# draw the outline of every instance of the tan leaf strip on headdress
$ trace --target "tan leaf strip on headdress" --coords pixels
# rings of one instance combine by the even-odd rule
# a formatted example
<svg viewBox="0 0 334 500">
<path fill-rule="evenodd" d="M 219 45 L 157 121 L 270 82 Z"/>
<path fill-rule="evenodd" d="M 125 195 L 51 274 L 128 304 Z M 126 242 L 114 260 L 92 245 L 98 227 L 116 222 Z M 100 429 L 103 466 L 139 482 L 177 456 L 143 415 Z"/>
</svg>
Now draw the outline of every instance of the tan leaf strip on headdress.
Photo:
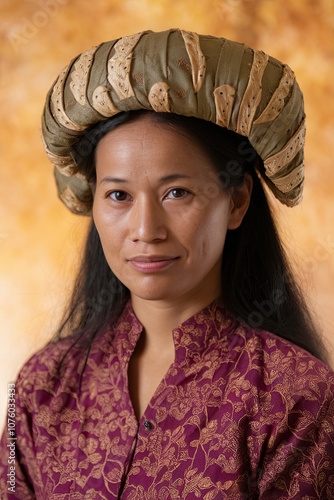
<svg viewBox="0 0 334 500">
<path fill-rule="evenodd" d="M 249 136 L 255 114 L 261 99 L 262 93 L 262 77 L 268 61 L 269 56 L 263 52 L 258 50 L 254 50 L 253 62 L 251 68 L 248 84 L 240 105 L 236 132 L 244 136 Z"/>
<path fill-rule="evenodd" d="M 134 35 L 121 38 L 114 46 L 114 55 L 109 59 L 108 66 L 108 80 L 121 100 L 135 95 L 130 82 L 130 78 L 129 75 L 131 67 L 132 53 L 135 46 L 144 32 L 141 32 Z"/>
<path fill-rule="evenodd" d="M 114 104 L 110 96 L 110 92 L 107 88 L 103 86 L 98 86 L 95 90 L 92 97 L 92 105 L 94 109 L 98 111 L 101 115 L 105 117 L 109 117 L 113 116 L 119 112 L 118 108 Z"/>
<path fill-rule="evenodd" d="M 66 156 L 58 156 L 52 153 L 48 150 L 46 150 L 46 153 L 48 157 L 54 165 L 60 172 L 66 176 L 70 176 L 75 175 L 78 169 L 77 165 L 73 159 L 72 157 Z"/>
<path fill-rule="evenodd" d="M 73 191 L 70 186 L 66 186 L 59 194 L 59 197 L 72 212 L 83 215 L 91 213 L 91 200 L 87 200 L 87 202 L 80 200 Z"/>
<path fill-rule="evenodd" d="M 200 47 L 199 36 L 198 34 L 190 31 L 180 30 L 185 43 L 186 49 L 190 60 L 192 72 L 192 77 L 194 92 L 197 93 L 200 89 L 203 83 L 205 77 L 206 67 L 206 61 L 204 56 Z"/>
<path fill-rule="evenodd" d="M 70 67 L 69 65 L 61 71 L 52 91 L 51 102 L 51 109 L 53 114 L 61 125 L 68 129 L 78 131 L 83 131 L 86 127 L 78 124 L 72 121 L 68 116 L 65 111 L 63 101 L 64 92 L 64 88 L 66 80 Z"/>
<path fill-rule="evenodd" d="M 274 120 L 279 114 L 282 110 L 284 106 L 284 101 L 285 97 L 289 94 L 290 90 L 294 83 L 295 79 L 294 73 L 289 66 L 285 65 L 283 70 L 283 74 L 279 83 L 279 85 L 272 96 L 268 104 L 264 110 L 261 114 L 252 124 L 259 124 L 268 122 Z"/>
<path fill-rule="evenodd" d="M 272 182 L 275 184 L 278 189 L 284 193 L 286 193 L 292 190 L 301 183 L 303 179 L 304 169 L 305 165 L 303 161 L 301 164 L 286 175 L 280 178 L 275 179 L 271 178 Z"/>
<path fill-rule="evenodd" d="M 159 82 L 154 84 L 150 90 L 148 97 L 151 107 L 157 112 L 170 112 L 170 106 L 169 101 L 168 92 L 170 88 L 167 83 L 163 82 Z"/>
<path fill-rule="evenodd" d="M 42 140 L 45 151 L 48 157 L 54 166 L 61 172 L 66 176 L 71 176 L 77 172 L 77 166 L 72 157 L 70 156 L 60 156 L 55 154 L 50 151 L 46 143 L 43 134 L 42 136 Z"/>
<path fill-rule="evenodd" d="M 274 155 L 268 158 L 264 161 L 264 165 L 266 170 L 267 175 L 271 176 L 277 173 L 283 169 L 287 164 L 291 162 L 296 155 L 304 146 L 306 129 L 305 126 L 305 117 L 297 131 L 284 147 L 284 148 Z"/>
<path fill-rule="evenodd" d="M 236 92 L 234 88 L 227 84 L 225 84 L 218 87 L 214 90 L 214 95 L 216 111 L 216 124 L 220 126 L 228 128 L 229 124 Z"/>
<path fill-rule="evenodd" d="M 84 106 L 86 102 L 86 91 L 88 83 L 88 78 L 89 72 L 94 60 L 93 56 L 99 46 L 96 46 L 91 49 L 85 52 L 84 51 L 74 65 L 74 69 L 70 75 L 72 81 L 70 83 L 70 88 L 77 102 Z"/>
</svg>

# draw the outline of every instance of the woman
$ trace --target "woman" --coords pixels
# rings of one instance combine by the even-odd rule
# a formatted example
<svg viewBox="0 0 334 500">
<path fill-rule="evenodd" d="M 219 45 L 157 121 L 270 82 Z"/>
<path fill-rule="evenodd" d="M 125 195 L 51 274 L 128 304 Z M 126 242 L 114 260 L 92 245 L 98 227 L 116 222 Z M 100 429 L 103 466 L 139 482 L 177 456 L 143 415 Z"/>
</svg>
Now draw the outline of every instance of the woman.
<svg viewBox="0 0 334 500">
<path fill-rule="evenodd" d="M 73 61 L 60 75 L 47 97 L 42 128 L 46 151 L 54 163 L 60 197 L 73 212 L 92 216 L 84 258 L 67 313 L 55 340 L 30 359 L 21 370 L 16 386 L 16 441 L 9 444 L 6 430 L 2 439 L 1 491 L 4 498 L 71 499 L 165 499 L 334 498 L 334 375 L 322 361 L 327 358 L 284 255 L 258 173 L 280 201 L 292 207 L 302 199 L 304 115 L 301 93 L 290 69 L 261 52 L 224 40 L 179 30 L 160 33 L 147 32 L 100 45 Z M 8 465 L 14 448 L 15 475 Z"/>
</svg>

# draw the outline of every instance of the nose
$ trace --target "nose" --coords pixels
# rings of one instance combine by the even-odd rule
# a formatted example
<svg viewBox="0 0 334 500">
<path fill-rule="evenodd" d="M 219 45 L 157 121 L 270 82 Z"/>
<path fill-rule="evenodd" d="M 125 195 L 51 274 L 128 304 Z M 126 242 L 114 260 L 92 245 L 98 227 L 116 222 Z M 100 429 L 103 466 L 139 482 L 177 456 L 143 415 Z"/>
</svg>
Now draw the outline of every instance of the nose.
<svg viewBox="0 0 334 500">
<path fill-rule="evenodd" d="M 141 241 L 147 243 L 164 240 L 167 238 L 167 229 L 164 211 L 157 201 L 150 197 L 146 196 L 141 198 L 137 198 L 131 210 L 129 223 L 130 237 L 132 241 Z"/>
</svg>

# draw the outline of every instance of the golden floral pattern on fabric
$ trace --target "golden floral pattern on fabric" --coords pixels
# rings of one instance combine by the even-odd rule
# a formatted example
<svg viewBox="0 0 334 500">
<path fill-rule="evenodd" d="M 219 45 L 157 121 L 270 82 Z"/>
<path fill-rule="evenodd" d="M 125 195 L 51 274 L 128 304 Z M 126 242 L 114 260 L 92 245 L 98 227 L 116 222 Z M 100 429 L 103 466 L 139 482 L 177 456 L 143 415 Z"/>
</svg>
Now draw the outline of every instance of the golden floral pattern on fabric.
<svg viewBox="0 0 334 500">
<path fill-rule="evenodd" d="M 94 58 L 93 57 L 98 47 L 97 45 L 89 50 L 82 53 L 77 61 L 74 65 L 74 69 L 70 75 L 71 80 L 70 84 L 70 88 L 76 100 L 83 106 L 86 104 L 86 92 L 88 83 L 89 73 L 91 67 L 93 63 Z"/>
<path fill-rule="evenodd" d="M 236 132 L 244 136 L 249 136 L 253 123 L 254 117 L 262 96 L 262 77 L 265 69 L 268 62 L 269 56 L 263 52 L 258 50 L 253 50 L 253 60 L 247 86 L 240 105 Z"/>
<path fill-rule="evenodd" d="M 45 348 L 31 358 L 22 368 L 17 383 L 17 445 L 16 491 L 14 496 L 6 493 L 7 456 L 6 433 L 2 438 L 0 452 L 0 487 L 1 499 L 69 500 L 102 500 L 202 499 L 206 500 L 257 499 L 334 499 L 334 375 L 324 364 L 293 344 L 266 332 L 245 327 L 227 315 L 216 300 L 174 330 L 175 360 L 158 386 L 139 423 L 134 414 L 127 386 L 128 363 L 142 330 L 129 301 L 116 325 L 93 343 L 82 379 L 82 391 L 78 393 L 78 383 L 85 358 L 78 349 L 72 349 L 58 376 L 55 369 L 74 339 L 66 339 Z"/>
</svg>

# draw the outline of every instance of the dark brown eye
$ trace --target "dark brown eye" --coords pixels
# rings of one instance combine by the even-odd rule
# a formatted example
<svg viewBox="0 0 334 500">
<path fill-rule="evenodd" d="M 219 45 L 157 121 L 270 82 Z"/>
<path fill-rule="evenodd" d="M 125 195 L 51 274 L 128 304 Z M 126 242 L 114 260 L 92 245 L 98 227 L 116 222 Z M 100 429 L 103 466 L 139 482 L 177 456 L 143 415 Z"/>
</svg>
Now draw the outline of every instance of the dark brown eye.
<svg viewBox="0 0 334 500">
<path fill-rule="evenodd" d="M 181 188 L 174 188 L 176 189 L 172 189 L 167 195 L 167 198 L 174 199 L 181 198 L 190 193 L 186 190 Z"/>
<path fill-rule="evenodd" d="M 113 199 L 117 201 L 125 201 L 127 199 L 128 195 L 125 191 L 114 191 L 108 195 Z"/>
</svg>

